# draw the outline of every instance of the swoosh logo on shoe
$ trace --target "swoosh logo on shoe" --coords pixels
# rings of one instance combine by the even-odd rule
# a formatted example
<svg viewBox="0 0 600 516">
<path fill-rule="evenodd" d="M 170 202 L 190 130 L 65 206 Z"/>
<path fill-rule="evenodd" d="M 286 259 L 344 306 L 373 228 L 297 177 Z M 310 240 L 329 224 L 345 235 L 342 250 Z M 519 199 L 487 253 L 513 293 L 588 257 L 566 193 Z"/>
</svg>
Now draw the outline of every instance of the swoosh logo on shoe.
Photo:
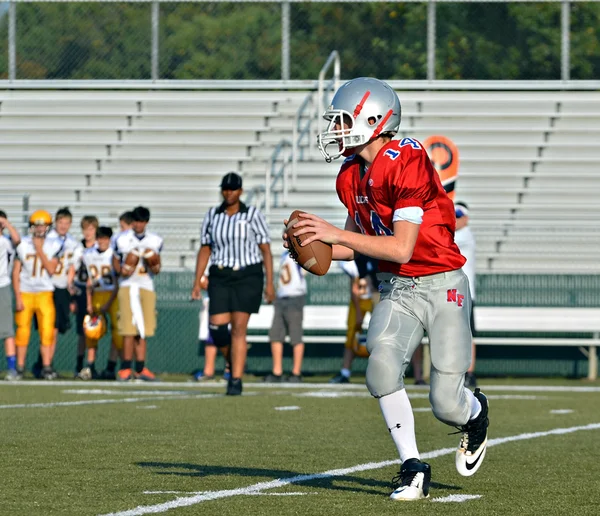
<svg viewBox="0 0 600 516">
<path fill-rule="evenodd" d="M 481 458 L 483 454 L 483 450 L 482 449 L 482 454 L 481 452 L 474 462 L 470 463 L 469 464 L 468 460 L 465 461 L 466 469 L 469 471 L 475 468 Z"/>
</svg>

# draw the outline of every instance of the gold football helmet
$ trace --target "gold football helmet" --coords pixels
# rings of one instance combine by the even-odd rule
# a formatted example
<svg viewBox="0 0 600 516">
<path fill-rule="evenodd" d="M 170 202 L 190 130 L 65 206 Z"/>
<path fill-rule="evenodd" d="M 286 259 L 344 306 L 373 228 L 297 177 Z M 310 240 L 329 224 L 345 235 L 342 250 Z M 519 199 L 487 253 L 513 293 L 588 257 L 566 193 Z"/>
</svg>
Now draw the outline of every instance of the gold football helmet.
<svg viewBox="0 0 600 516">
<path fill-rule="evenodd" d="M 101 339 L 105 334 L 107 330 L 107 322 L 105 316 L 101 314 L 88 315 L 89 314 L 84 317 L 83 324 L 84 333 L 87 338 L 97 341 Z"/>
<path fill-rule="evenodd" d="M 353 349 L 355 356 L 363 358 L 369 358 L 369 353 L 366 345 L 367 339 L 367 335 L 366 330 L 356 331 Z"/>
<path fill-rule="evenodd" d="M 35 210 L 29 218 L 29 231 L 31 235 L 38 237 L 45 237 L 49 231 L 52 225 L 52 215 L 48 211 L 44 210 Z"/>
</svg>

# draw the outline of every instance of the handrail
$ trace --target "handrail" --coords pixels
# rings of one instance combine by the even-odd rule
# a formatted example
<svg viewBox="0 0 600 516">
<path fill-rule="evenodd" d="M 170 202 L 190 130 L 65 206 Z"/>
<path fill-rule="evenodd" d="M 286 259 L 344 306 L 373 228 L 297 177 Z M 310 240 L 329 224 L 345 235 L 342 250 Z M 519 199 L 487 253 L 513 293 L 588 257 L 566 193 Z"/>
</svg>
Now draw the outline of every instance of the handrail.
<svg viewBox="0 0 600 516">
<path fill-rule="evenodd" d="M 322 119 L 319 111 L 327 108 L 330 99 L 325 97 L 325 93 L 331 90 L 336 91 L 339 86 L 341 62 L 338 52 L 335 50 L 330 53 L 327 60 L 321 69 L 319 73 L 317 89 L 317 101 L 315 105 L 314 100 L 314 92 L 309 93 L 297 111 L 294 122 L 293 133 L 292 166 L 292 184 L 295 188 L 297 180 L 297 160 L 303 158 L 304 147 L 310 149 L 316 140 L 316 134 L 313 135 L 312 129 L 315 116 L 318 121 L 318 132 L 321 132 L 321 125 Z M 333 77 L 325 84 L 325 75 L 333 63 L 334 68 Z M 301 127 L 302 117 L 307 117 L 304 126 Z"/>
<path fill-rule="evenodd" d="M 290 186 L 289 170 L 291 167 L 291 189 L 295 188 L 297 181 L 297 165 L 298 159 L 303 159 L 305 147 L 309 150 L 316 140 L 316 134 L 313 138 L 313 123 L 315 116 L 319 116 L 319 110 L 324 108 L 329 102 L 329 98 L 326 93 L 339 87 L 340 77 L 340 60 L 339 53 L 334 50 L 330 54 L 326 62 L 320 70 L 317 88 L 317 103 L 314 102 L 314 91 L 309 92 L 299 107 L 295 115 L 292 130 L 292 140 L 282 139 L 275 148 L 265 169 L 265 180 L 264 187 L 257 187 L 250 193 L 249 200 L 264 193 L 264 198 L 261 204 L 266 216 L 269 216 L 271 205 L 278 206 L 277 190 L 278 182 L 282 181 L 283 205 L 287 205 Z M 329 81 L 325 81 L 325 75 L 333 64 L 333 76 Z M 291 149 L 291 153 L 283 158 L 283 154 L 287 149 Z"/>
<path fill-rule="evenodd" d="M 318 84 L 317 111 L 315 115 L 318 121 L 317 127 L 320 134 L 322 131 L 322 124 L 323 120 L 318 111 L 326 108 L 329 104 L 329 99 L 325 97 L 325 92 L 331 90 L 335 91 L 339 88 L 340 76 L 340 68 L 341 66 L 339 54 L 335 49 L 330 54 L 326 62 L 319 73 Z M 333 77 L 325 84 L 325 75 L 333 63 L 334 66 Z"/>
<path fill-rule="evenodd" d="M 292 153 L 290 152 L 286 157 L 282 156 L 283 152 L 287 149 L 293 149 L 293 144 L 289 140 L 283 139 L 277 144 L 265 169 L 265 185 L 268 185 L 264 192 L 264 210 L 267 220 L 270 215 L 271 197 L 272 194 L 274 199 L 273 206 L 278 206 L 277 192 L 276 187 L 280 180 L 282 181 L 283 199 L 283 205 L 287 205 L 289 188 L 288 177 L 286 170 L 292 161 Z M 280 156 L 282 159 L 278 169 L 276 169 Z"/>
</svg>

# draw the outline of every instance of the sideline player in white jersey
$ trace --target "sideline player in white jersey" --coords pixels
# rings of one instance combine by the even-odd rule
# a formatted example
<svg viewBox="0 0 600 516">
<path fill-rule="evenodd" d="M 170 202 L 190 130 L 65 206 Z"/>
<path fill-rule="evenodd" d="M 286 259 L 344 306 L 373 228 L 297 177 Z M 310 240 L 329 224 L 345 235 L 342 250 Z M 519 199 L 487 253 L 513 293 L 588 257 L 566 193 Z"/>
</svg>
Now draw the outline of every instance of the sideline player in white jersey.
<svg viewBox="0 0 600 516">
<path fill-rule="evenodd" d="M 8 220 L 5 212 L 0 209 L 0 340 L 4 339 L 7 368 L 5 379 L 11 381 L 20 379 L 16 366 L 16 356 L 14 332 L 14 321 L 12 301 L 10 267 L 15 254 L 15 250 L 21 240 L 19 233 Z M 3 235 L 4 228 L 8 231 L 8 235 Z"/>
<path fill-rule="evenodd" d="M 118 324 L 119 333 L 123 338 L 123 358 L 117 380 L 126 381 L 134 378 L 146 381 L 155 381 L 156 377 L 145 365 L 147 350 L 146 338 L 154 336 L 156 325 L 156 298 L 153 277 L 160 272 L 160 262 L 153 269 L 147 269 L 145 260 L 141 258 L 133 271 L 123 266 L 127 255 L 133 251 L 141 257 L 148 251 L 154 251 L 159 256 L 163 246 L 163 239 L 158 235 L 145 230 L 150 218 L 150 212 L 146 207 L 138 206 L 132 212 L 134 219 L 131 230 L 121 233 L 114 242 L 113 247 L 114 252 L 113 263 L 116 272 L 120 275 L 118 297 L 120 314 Z M 134 340 L 136 362 L 135 373 L 132 369 L 134 349 Z"/>
<path fill-rule="evenodd" d="M 54 287 L 51 278 L 57 268 L 63 252 L 63 241 L 58 238 L 48 238 L 47 234 L 52 224 L 52 216 L 46 210 L 37 210 L 29 217 L 29 235 L 23 238 L 16 251 L 17 256 L 12 275 L 15 294 L 16 308 L 15 321 L 17 325 L 16 337 L 17 367 L 19 374 L 23 374 L 28 346 L 31 333 L 31 324 L 34 313 L 37 319 L 40 338 L 40 350 L 42 357 L 42 366 L 41 377 L 47 380 L 53 380 L 57 376 L 51 366 L 52 356 L 52 346 L 54 342 L 55 310 L 53 298 Z"/>
<path fill-rule="evenodd" d="M 265 377 L 266 382 L 280 382 L 284 380 L 283 373 L 283 343 L 287 334 L 290 339 L 290 343 L 293 349 L 293 363 L 291 375 L 285 380 L 296 383 L 302 381 L 301 373 L 305 347 L 303 340 L 303 315 L 306 302 L 307 285 L 304 270 L 291 257 L 288 251 L 284 250 L 280 259 L 278 287 L 274 304 L 274 313 L 269 335 L 273 362 L 272 373 Z"/>
<path fill-rule="evenodd" d="M 86 340 L 83 326 L 83 322 L 87 309 L 87 297 L 86 292 L 88 276 L 86 267 L 83 261 L 83 255 L 86 249 L 94 247 L 96 240 L 96 231 L 100 225 L 97 217 L 93 215 L 86 215 L 81 218 L 80 225 L 83 238 L 78 244 L 74 252 L 73 261 L 74 273 L 73 284 L 71 288 L 74 292 L 72 300 L 75 304 L 76 308 L 76 330 L 78 337 L 75 378 L 83 367 L 86 348 Z"/>
<path fill-rule="evenodd" d="M 469 281 L 469 288 L 472 300 L 470 318 L 472 336 L 476 337 L 476 330 L 474 316 L 476 289 L 476 242 L 475 237 L 469 225 L 469 212 L 467 204 L 463 202 L 456 202 L 455 207 L 456 221 L 455 242 L 459 248 L 461 253 L 467 260 L 462 269 Z M 465 387 L 474 388 L 477 386 L 477 380 L 474 372 L 475 368 L 476 353 L 474 340 L 472 340 L 472 356 L 470 365 L 465 376 Z"/>
<path fill-rule="evenodd" d="M 48 233 L 47 238 L 63 239 L 63 253 L 59 260 L 57 268 L 51 279 L 54 286 L 53 298 L 55 307 L 56 315 L 54 334 L 54 340 L 51 350 L 52 360 L 55 354 L 58 338 L 58 334 L 64 334 L 71 328 L 71 293 L 68 288 L 74 276 L 73 257 L 78 243 L 73 236 L 69 233 L 72 223 L 72 214 L 67 206 L 57 210 L 54 220 L 54 226 Z M 33 372 L 36 377 L 39 377 L 42 367 L 42 358 L 40 353 L 37 363 L 33 366 Z"/>
<path fill-rule="evenodd" d="M 122 348 L 122 339 L 117 330 L 118 312 L 118 303 L 117 299 L 118 287 L 116 275 L 113 265 L 113 251 L 111 247 L 112 229 L 101 225 L 96 232 L 96 243 L 94 247 L 86 249 L 83 256 L 83 262 L 87 270 L 88 282 L 86 291 L 87 299 L 87 314 L 91 315 L 108 314 L 110 318 L 112 340 L 112 344 L 119 353 Z M 77 375 L 79 379 L 88 380 L 98 378 L 95 365 L 98 340 L 91 339 L 86 336 L 87 360 L 87 366 L 81 369 Z"/>
</svg>

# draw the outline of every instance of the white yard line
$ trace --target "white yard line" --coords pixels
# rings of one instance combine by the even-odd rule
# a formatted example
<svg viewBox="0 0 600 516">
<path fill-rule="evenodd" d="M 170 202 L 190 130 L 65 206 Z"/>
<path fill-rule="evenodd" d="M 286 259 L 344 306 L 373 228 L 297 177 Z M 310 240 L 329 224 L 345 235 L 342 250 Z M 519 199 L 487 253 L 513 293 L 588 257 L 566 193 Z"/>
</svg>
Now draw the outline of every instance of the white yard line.
<svg viewBox="0 0 600 516">
<path fill-rule="evenodd" d="M 471 500 L 482 498 L 482 495 L 472 495 L 456 494 L 452 494 L 446 497 L 434 498 L 430 502 L 439 502 L 444 503 L 455 502 L 459 503 Z"/>
<path fill-rule="evenodd" d="M 164 388 L 195 389 L 224 387 L 223 382 L 208 382 L 204 383 L 190 382 L 145 382 L 139 381 L 127 382 L 105 381 L 94 381 L 88 384 L 82 381 L 66 380 L 45 381 L 41 380 L 28 380 L 15 382 L 0 382 L 0 388 L 18 388 L 22 386 L 51 387 L 77 387 L 82 388 L 88 385 L 95 387 L 107 387 L 129 389 L 145 389 L 150 388 L 155 389 Z M 348 390 L 367 390 L 364 383 L 337 384 L 323 383 L 304 383 L 296 384 L 253 382 L 244 382 L 244 389 L 271 389 L 275 388 L 283 390 L 313 389 Z M 480 387 L 485 392 L 498 391 L 557 392 L 600 392 L 600 386 L 563 386 L 517 385 L 487 385 L 483 383 Z M 430 386 L 422 386 L 406 385 L 408 391 L 428 391 Z"/>
<path fill-rule="evenodd" d="M 367 471 L 394 465 L 401 463 L 398 459 L 357 465 L 349 468 L 331 470 L 321 473 L 301 475 L 259 483 L 249 486 L 235 489 L 207 492 L 200 494 L 184 497 L 180 497 L 168 502 L 151 505 L 139 506 L 134 509 L 102 515 L 105 516 L 140 516 L 146 514 L 153 514 L 162 513 L 174 509 L 196 505 L 208 501 L 242 495 L 255 495 L 266 490 L 279 488 L 287 485 L 301 483 L 323 478 L 341 477 L 358 472 Z M 561 435 L 579 431 L 600 429 L 600 422 L 586 425 L 564 428 L 557 428 L 549 431 L 528 433 L 488 440 L 488 446 L 490 447 L 505 443 L 555 435 Z M 426 453 L 421 455 L 421 459 L 430 459 L 456 453 L 456 448 L 445 448 Z"/>
<path fill-rule="evenodd" d="M 200 399 L 219 397 L 222 395 L 212 394 L 189 394 L 191 395 L 171 396 L 147 396 L 139 398 L 100 399 L 92 400 L 83 400 L 63 402 L 31 403 L 0 405 L 0 409 L 48 408 L 65 407 L 89 405 L 115 404 L 120 403 L 133 403 L 163 400 L 177 400 Z"/>
</svg>

